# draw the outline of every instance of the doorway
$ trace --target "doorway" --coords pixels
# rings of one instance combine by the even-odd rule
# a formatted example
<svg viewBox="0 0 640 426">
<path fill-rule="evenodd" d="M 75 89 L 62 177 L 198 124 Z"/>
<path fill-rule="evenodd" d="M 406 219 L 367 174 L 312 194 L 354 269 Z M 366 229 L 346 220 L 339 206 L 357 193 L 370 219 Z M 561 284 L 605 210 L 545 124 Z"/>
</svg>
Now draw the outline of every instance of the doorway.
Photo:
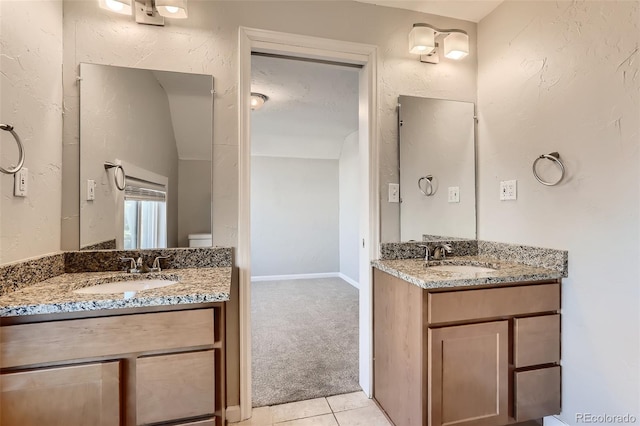
<svg viewBox="0 0 640 426">
<path fill-rule="evenodd" d="M 240 419 L 248 419 L 251 414 L 251 306 L 251 147 L 250 131 L 251 53 L 258 52 L 291 56 L 333 62 L 356 64 L 362 66 L 359 76 L 359 108 L 358 145 L 360 153 L 359 222 L 359 254 L 358 265 L 360 281 L 359 316 L 359 384 L 365 393 L 371 397 L 372 359 L 372 313 L 370 261 L 378 256 L 379 250 L 379 212 L 377 143 L 378 139 L 377 110 L 376 46 L 246 28 L 240 27 L 239 32 L 239 69 L 240 73 L 239 96 L 239 129 L 240 147 L 239 154 L 240 184 L 237 264 L 239 268 L 240 318 Z"/>
<path fill-rule="evenodd" d="M 359 281 L 359 213 L 358 90 L 360 65 L 336 64 L 303 59 L 254 53 L 252 57 L 252 102 L 257 99 L 251 114 L 251 263 L 252 407 L 268 406 L 359 391 L 358 339 Z"/>
</svg>

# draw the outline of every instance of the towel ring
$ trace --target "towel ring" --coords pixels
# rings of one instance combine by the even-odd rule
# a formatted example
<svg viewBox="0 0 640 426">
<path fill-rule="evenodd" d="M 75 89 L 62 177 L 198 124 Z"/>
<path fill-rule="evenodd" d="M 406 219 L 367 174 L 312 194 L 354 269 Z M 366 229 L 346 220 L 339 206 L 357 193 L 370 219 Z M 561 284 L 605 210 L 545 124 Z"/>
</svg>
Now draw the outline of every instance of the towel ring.
<svg viewBox="0 0 640 426">
<path fill-rule="evenodd" d="M 560 154 L 557 152 L 552 152 L 552 153 L 540 155 L 533 163 L 532 170 L 535 178 L 542 184 L 548 186 L 554 186 L 561 182 L 564 177 L 565 173 L 565 167 L 563 163 L 560 159 Z M 541 179 L 538 174 L 536 170 L 536 165 L 540 159 L 547 159 L 556 163 L 560 167 L 561 173 L 560 177 L 557 181 L 553 182 L 548 182 Z"/>
<path fill-rule="evenodd" d="M 122 165 L 109 162 L 105 162 L 104 165 L 105 170 L 109 171 L 108 170 L 113 168 L 117 169 L 114 172 L 114 181 L 116 186 L 118 190 L 123 191 L 125 190 L 126 184 L 126 174 L 124 169 Z M 122 185 L 119 184 L 118 177 L 118 170 L 120 170 L 122 174 Z"/>
<path fill-rule="evenodd" d="M 24 164 L 25 158 L 24 148 L 19 136 L 14 130 L 14 126 L 7 124 L 0 124 L 0 129 L 11 133 L 15 140 L 18 148 L 19 154 L 19 159 L 18 163 L 15 167 L 7 169 L 0 167 L 0 172 L 7 174 L 14 174 L 21 170 Z"/>
<path fill-rule="evenodd" d="M 434 190 L 432 182 L 433 178 L 433 176 L 432 175 L 428 175 L 418 179 L 418 187 L 421 192 L 426 196 L 430 196 L 434 195 Z M 427 185 L 426 191 L 422 189 L 422 184 L 421 184 L 423 180 L 426 180 L 428 187 Z"/>
</svg>

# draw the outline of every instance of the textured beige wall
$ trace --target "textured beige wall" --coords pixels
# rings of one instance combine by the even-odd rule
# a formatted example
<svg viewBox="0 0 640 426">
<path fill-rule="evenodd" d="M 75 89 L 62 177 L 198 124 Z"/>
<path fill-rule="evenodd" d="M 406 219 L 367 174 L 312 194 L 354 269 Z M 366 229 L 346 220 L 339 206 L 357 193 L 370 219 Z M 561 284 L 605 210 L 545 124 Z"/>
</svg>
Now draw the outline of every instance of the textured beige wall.
<svg viewBox="0 0 640 426">
<path fill-rule="evenodd" d="M 178 198 L 178 247 L 189 247 L 188 235 L 193 234 L 202 233 L 209 234 L 211 225 L 211 160 L 179 160 L 179 184 L 177 196 Z"/>
<path fill-rule="evenodd" d="M 0 122 L 14 125 L 25 146 L 26 159 L 24 165 L 29 171 L 29 192 L 26 198 L 13 197 L 14 176 L 0 174 L 0 264 L 58 251 L 60 247 L 60 233 L 62 105 L 62 0 L 47 0 L 43 1 L 0 1 Z M 0 163 L 5 169 L 16 163 L 18 158 L 17 149 L 12 136 L 3 130 L 0 134 Z"/>
<path fill-rule="evenodd" d="M 569 277 L 563 281 L 562 302 L 563 422 L 577 424 L 576 414 L 583 412 L 612 415 L 630 413 L 640 418 L 640 350 L 639 223 L 639 147 L 640 88 L 638 43 L 640 39 L 638 1 L 536 2 L 507 1 L 479 24 L 479 238 L 569 250 Z M 566 179 L 558 186 L 546 187 L 536 182 L 531 171 L 532 162 L 538 155 L 559 151 L 567 169 Z M 499 180 L 518 179 L 518 201 L 505 202 L 498 201 Z M 550 178 L 554 169 L 540 169 Z"/>
</svg>

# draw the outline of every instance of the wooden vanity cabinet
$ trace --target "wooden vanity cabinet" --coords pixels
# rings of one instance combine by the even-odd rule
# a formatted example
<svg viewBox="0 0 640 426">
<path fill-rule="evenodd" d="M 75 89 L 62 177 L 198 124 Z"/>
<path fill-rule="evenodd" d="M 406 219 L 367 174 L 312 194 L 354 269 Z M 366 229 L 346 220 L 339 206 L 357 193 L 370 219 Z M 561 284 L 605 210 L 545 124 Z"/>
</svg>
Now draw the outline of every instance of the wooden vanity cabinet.
<svg viewBox="0 0 640 426">
<path fill-rule="evenodd" d="M 3 426 L 59 425 L 70 426 L 127 426 L 170 423 L 174 425 L 223 426 L 225 421 L 224 303 L 210 303 L 195 309 L 166 308 L 162 311 L 138 313 L 134 310 L 114 316 L 117 311 L 104 311 L 105 316 L 79 318 L 75 315 L 59 317 L 51 316 L 40 322 L 33 322 L 33 318 L 5 320 L 0 328 L 0 393 L 0 419 Z"/>
<path fill-rule="evenodd" d="M 560 412 L 560 281 L 504 284 L 493 287 L 455 289 L 451 288 L 426 290 L 374 268 L 374 399 L 396 426 L 442 426 L 447 425 L 476 426 L 499 426 L 540 418 Z"/>
</svg>

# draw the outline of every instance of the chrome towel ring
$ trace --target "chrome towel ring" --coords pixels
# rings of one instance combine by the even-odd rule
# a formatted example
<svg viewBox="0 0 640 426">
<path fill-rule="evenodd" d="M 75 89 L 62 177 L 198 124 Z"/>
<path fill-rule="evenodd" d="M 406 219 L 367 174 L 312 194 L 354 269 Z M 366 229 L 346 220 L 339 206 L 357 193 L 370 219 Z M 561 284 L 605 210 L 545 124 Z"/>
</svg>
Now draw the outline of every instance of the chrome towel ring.
<svg viewBox="0 0 640 426">
<path fill-rule="evenodd" d="M 549 186 L 554 186 L 561 182 L 564 177 L 565 173 L 565 167 L 563 163 L 560 159 L 560 154 L 557 152 L 552 152 L 552 153 L 540 155 L 533 163 L 532 169 L 534 176 L 538 182 L 544 185 Z M 541 179 L 537 172 L 536 168 L 537 162 L 542 159 L 547 159 L 556 163 L 560 167 L 561 173 L 559 179 L 554 182 L 548 182 Z"/>
<path fill-rule="evenodd" d="M 7 169 L 0 167 L 0 172 L 7 174 L 14 174 L 21 170 L 24 164 L 25 158 L 24 148 L 19 136 L 14 130 L 14 126 L 7 124 L 0 124 L 0 129 L 6 131 L 10 132 L 14 138 L 18 147 L 19 155 L 19 159 L 18 163 L 15 167 Z"/>
<path fill-rule="evenodd" d="M 126 174 L 124 169 L 122 165 L 109 162 L 105 162 L 104 167 L 107 171 L 110 169 L 115 168 L 114 175 L 114 181 L 116 186 L 119 191 L 124 191 L 126 186 Z M 122 185 L 120 185 L 118 178 L 118 170 L 120 170 L 122 175 Z"/>
<path fill-rule="evenodd" d="M 418 187 L 421 192 L 426 196 L 431 196 L 435 194 L 434 189 L 432 181 L 433 181 L 433 175 L 426 175 L 428 176 L 420 177 L 418 180 Z M 422 188 L 422 182 L 424 179 L 427 183 L 427 185 L 425 189 Z"/>
</svg>

